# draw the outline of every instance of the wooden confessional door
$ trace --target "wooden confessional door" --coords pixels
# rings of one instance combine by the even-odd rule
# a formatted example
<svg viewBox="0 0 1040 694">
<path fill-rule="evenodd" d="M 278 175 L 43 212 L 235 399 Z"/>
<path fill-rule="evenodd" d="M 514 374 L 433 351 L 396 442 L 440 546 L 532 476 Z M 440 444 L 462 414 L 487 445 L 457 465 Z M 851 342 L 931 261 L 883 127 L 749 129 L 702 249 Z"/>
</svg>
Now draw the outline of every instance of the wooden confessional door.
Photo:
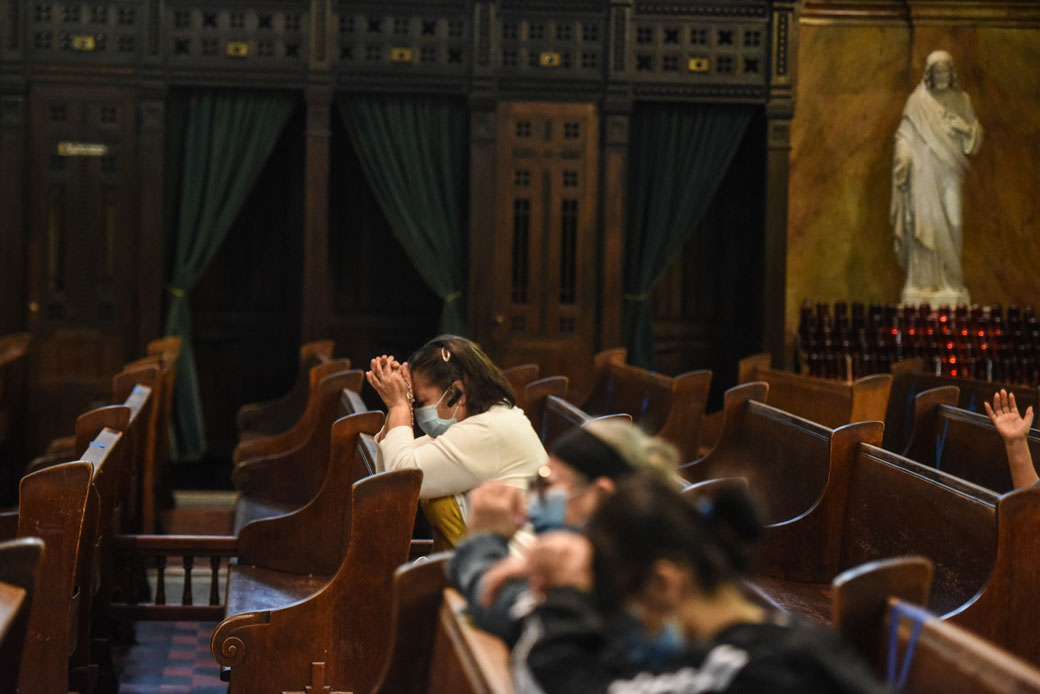
<svg viewBox="0 0 1040 694">
<path fill-rule="evenodd" d="M 492 298 L 490 316 L 474 316 L 478 337 L 501 366 L 537 361 L 545 375 L 581 372 L 591 361 L 595 340 L 597 261 L 597 204 L 599 127 L 596 107 L 591 104 L 564 104 L 525 102 L 506 102 L 498 104 L 495 129 L 495 229 L 471 232 L 493 234 L 492 258 L 470 257 L 470 266 L 480 291 Z"/>
<path fill-rule="evenodd" d="M 34 376 L 31 389 L 30 455 L 37 454 L 50 438 L 73 433 L 76 416 L 93 405 L 110 402 L 112 377 L 130 357 L 126 348 L 134 339 L 137 315 L 134 291 L 137 274 L 135 259 L 135 102 L 132 94 L 118 89 L 48 88 L 36 89 L 30 96 L 30 141 L 28 201 L 28 324 L 34 335 Z"/>
</svg>

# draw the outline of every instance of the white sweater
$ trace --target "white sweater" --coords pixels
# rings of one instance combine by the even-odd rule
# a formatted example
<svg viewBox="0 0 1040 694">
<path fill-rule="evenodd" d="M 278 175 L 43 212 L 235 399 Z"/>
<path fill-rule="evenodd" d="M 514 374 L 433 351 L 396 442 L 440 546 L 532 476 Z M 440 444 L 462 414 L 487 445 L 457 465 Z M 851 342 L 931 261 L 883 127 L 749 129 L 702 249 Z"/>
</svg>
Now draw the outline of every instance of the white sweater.
<svg viewBox="0 0 1040 694">
<path fill-rule="evenodd" d="M 470 416 L 450 427 L 438 437 L 422 436 L 416 439 L 409 426 L 398 426 L 389 430 L 379 444 L 378 471 L 417 468 L 424 472 L 420 495 L 424 499 L 463 494 L 485 482 L 496 481 L 523 489 L 548 457 L 537 434 L 520 408 L 497 404 L 484 413 Z"/>
</svg>

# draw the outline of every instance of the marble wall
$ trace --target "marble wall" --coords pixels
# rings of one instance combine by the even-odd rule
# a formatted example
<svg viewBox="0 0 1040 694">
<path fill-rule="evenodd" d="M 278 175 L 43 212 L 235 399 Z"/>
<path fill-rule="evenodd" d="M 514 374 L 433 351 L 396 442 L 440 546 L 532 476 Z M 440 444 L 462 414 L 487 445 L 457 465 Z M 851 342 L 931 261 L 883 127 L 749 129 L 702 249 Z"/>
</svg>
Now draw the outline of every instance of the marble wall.
<svg viewBox="0 0 1040 694">
<path fill-rule="evenodd" d="M 801 301 L 897 302 L 904 279 L 892 249 L 892 232 L 888 219 L 893 138 L 906 98 L 920 80 L 926 54 L 941 47 L 953 55 L 962 87 L 968 92 L 985 131 L 985 140 L 966 177 L 964 211 L 964 273 L 967 287 L 976 303 L 1040 303 L 1040 22 L 1033 16 L 1031 26 L 1014 27 L 1005 19 L 970 19 L 950 14 L 914 22 L 912 32 L 906 19 L 879 12 L 877 18 L 828 18 L 810 7 L 800 21 L 796 114 L 792 124 L 789 198 L 786 315 L 787 334 L 791 345 Z"/>
</svg>

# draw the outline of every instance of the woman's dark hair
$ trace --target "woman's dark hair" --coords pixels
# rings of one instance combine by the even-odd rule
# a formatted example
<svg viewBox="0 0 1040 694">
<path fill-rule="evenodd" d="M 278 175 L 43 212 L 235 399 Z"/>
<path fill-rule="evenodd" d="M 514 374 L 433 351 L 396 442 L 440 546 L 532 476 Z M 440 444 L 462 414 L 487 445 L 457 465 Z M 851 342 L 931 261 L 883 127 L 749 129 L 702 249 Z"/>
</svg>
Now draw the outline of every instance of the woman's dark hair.
<svg viewBox="0 0 1040 694">
<path fill-rule="evenodd" d="M 657 559 L 667 559 L 692 569 L 702 590 L 710 592 L 720 585 L 734 580 L 748 571 L 751 563 L 750 550 L 762 531 L 758 511 L 744 490 L 737 487 L 721 487 L 715 496 L 689 499 L 665 482 L 647 475 L 634 475 L 619 483 L 616 492 L 605 500 L 590 519 L 586 533 L 593 545 L 596 594 L 605 610 L 615 610 L 645 586 Z"/>
<path fill-rule="evenodd" d="M 516 398 L 512 388 L 503 373 L 476 344 L 465 338 L 453 335 L 442 335 L 428 342 L 411 355 L 408 361 L 410 370 L 421 375 L 436 387 L 447 390 L 453 381 L 460 380 L 465 388 L 469 414 L 481 414 L 491 407 L 502 402 L 515 407 Z"/>
</svg>

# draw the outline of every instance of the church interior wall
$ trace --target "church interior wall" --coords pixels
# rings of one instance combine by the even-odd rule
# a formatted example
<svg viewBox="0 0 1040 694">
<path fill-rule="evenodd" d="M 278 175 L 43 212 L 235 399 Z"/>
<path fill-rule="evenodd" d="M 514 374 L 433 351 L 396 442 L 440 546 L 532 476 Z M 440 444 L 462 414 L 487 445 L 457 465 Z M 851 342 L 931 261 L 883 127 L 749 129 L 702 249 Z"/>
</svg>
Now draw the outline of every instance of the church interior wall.
<svg viewBox="0 0 1040 694">
<path fill-rule="evenodd" d="M 904 278 L 893 251 L 889 209 L 894 136 L 906 98 L 920 81 L 926 56 L 938 48 L 952 53 L 961 87 L 967 91 L 985 132 L 981 150 L 971 158 L 964 185 L 963 271 L 973 302 L 1001 305 L 1035 303 L 1040 297 L 1036 268 L 1040 267 L 1040 245 L 1034 241 L 1040 226 L 1040 196 L 1036 195 L 1040 171 L 1040 37 L 1038 17 L 1015 20 L 950 15 L 909 25 L 905 19 L 883 14 L 853 21 L 821 17 L 809 7 L 800 20 L 796 108 L 791 137 L 786 308 L 786 341 L 791 345 L 802 301 L 897 302 Z M 958 12 L 969 12 L 974 4 L 965 4 Z"/>
</svg>

